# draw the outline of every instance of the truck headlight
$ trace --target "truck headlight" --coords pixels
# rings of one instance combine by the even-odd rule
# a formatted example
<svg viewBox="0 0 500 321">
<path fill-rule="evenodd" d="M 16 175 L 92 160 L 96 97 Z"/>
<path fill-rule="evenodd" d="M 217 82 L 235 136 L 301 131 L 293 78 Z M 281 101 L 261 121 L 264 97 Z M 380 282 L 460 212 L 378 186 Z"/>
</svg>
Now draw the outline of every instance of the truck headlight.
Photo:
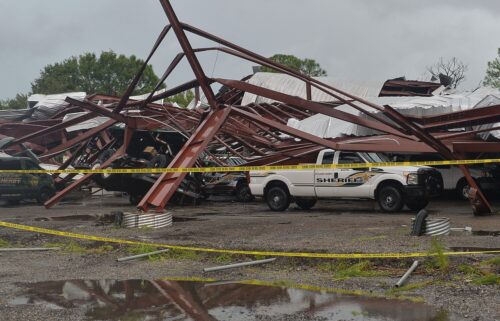
<svg viewBox="0 0 500 321">
<path fill-rule="evenodd" d="M 407 184 L 410 185 L 418 185 L 419 182 L 418 175 L 417 173 L 408 173 L 407 176 Z"/>
</svg>

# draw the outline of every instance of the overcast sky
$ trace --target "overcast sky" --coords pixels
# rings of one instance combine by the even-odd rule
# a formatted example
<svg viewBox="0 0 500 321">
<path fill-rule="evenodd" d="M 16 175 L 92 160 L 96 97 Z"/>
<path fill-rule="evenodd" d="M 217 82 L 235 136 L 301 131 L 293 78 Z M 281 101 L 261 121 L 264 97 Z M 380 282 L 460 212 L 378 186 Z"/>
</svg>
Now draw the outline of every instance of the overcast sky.
<svg viewBox="0 0 500 321">
<path fill-rule="evenodd" d="M 496 0 L 298 0 L 173 0 L 172 4 L 181 20 L 209 31 L 266 56 L 276 53 L 284 53 L 316 59 L 331 76 L 347 79 L 362 79 L 377 80 L 405 76 L 412 79 L 421 78 L 426 66 L 443 57 L 447 58 L 455 56 L 467 63 L 470 68 L 464 88 L 474 88 L 484 77 L 487 61 L 495 58 L 500 42 L 500 1 Z M 12 97 L 19 92 L 29 92 L 31 82 L 37 77 L 44 66 L 84 52 L 110 50 L 128 55 L 133 54 L 145 58 L 158 34 L 167 22 L 158 0 L 0 0 L 0 99 Z M 251 73 L 251 65 L 222 55 L 206 54 L 200 57 L 208 75 L 240 78 Z M 180 48 L 171 34 L 153 61 L 156 73 L 160 75 Z M 188 65 L 184 63 L 166 84 L 170 86 L 193 78 Z M 192 38 L 195 45 L 207 45 L 196 38 Z"/>
</svg>

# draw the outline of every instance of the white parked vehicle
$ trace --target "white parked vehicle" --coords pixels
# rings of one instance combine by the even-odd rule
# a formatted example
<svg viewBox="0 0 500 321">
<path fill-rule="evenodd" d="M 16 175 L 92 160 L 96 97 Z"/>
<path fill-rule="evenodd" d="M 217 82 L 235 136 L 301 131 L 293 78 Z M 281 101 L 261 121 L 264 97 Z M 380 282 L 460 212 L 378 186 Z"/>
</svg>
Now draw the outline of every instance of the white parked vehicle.
<svg viewBox="0 0 500 321">
<path fill-rule="evenodd" d="M 432 168 L 423 166 L 406 166 L 369 168 L 367 164 L 367 168 L 349 169 L 325 169 L 281 171 L 258 171 L 250 172 L 250 188 L 253 196 L 264 196 L 270 209 L 274 211 L 285 211 L 293 200 L 301 209 L 309 209 L 313 207 L 318 199 L 335 199 L 339 198 L 358 199 L 373 199 L 377 201 L 381 209 L 386 212 L 397 212 L 405 205 L 412 210 L 419 210 L 427 206 L 430 198 L 437 196 L 441 193 L 443 185 L 442 178 L 438 171 Z M 387 162 L 388 160 L 384 155 L 376 153 L 335 151 L 328 149 L 318 153 L 316 164 L 342 164 Z"/>
<path fill-rule="evenodd" d="M 441 165 L 432 167 L 435 168 L 441 173 L 443 180 L 443 189 L 446 191 L 454 191 L 458 197 L 464 200 L 468 200 L 469 189 L 470 189 L 469 185 L 465 178 L 463 173 L 458 166 Z M 494 167 L 480 166 L 469 166 L 468 168 L 471 175 L 484 192 L 497 192 L 500 187 L 500 183 L 497 177 L 496 179 L 494 173 L 495 169 Z M 423 156 L 419 155 L 413 155 L 409 157 L 405 157 L 404 160 L 412 161 L 431 160 L 438 161 L 443 159 L 432 155 Z"/>
</svg>

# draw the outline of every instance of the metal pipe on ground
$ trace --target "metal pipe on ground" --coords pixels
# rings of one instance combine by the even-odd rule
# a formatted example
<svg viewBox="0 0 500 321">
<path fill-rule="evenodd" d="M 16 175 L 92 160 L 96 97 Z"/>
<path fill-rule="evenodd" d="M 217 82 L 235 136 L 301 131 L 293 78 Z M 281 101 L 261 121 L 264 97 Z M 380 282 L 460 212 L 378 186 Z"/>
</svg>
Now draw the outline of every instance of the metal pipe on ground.
<svg viewBox="0 0 500 321">
<path fill-rule="evenodd" d="M 228 269 L 241 267 L 248 266 L 263 264 L 272 262 L 276 260 L 276 258 L 270 258 L 272 259 L 267 259 L 254 261 L 238 263 L 228 265 L 206 268 L 203 269 L 204 272 L 210 272 Z"/>
<path fill-rule="evenodd" d="M 411 274 L 417 267 L 419 263 L 419 261 L 414 261 L 412 265 L 407 271 L 400 279 L 396 284 L 395 287 L 401 287 L 406 281 Z"/>
<path fill-rule="evenodd" d="M 169 251 L 169 249 L 163 249 L 165 250 L 160 250 L 152 252 L 140 254 L 137 255 L 120 258 L 117 259 L 117 262 L 123 262 L 137 259 L 150 256 L 164 253 Z"/>
</svg>

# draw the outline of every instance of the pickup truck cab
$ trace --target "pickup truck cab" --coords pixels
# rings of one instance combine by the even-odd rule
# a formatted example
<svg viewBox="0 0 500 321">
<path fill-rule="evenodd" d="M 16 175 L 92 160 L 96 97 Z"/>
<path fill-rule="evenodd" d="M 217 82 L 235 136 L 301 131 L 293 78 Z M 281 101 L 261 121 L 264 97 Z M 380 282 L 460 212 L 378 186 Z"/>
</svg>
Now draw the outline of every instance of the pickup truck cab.
<svg viewBox="0 0 500 321">
<path fill-rule="evenodd" d="M 318 199 L 373 199 L 377 201 L 383 212 L 397 212 L 405 205 L 412 210 L 419 210 L 426 207 L 430 198 L 438 196 L 443 188 L 442 178 L 438 171 L 429 167 L 419 166 L 371 167 L 367 164 L 367 168 L 347 169 L 325 169 L 278 171 L 258 171 L 250 172 L 250 187 L 252 195 L 264 197 L 270 209 L 274 211 L 285 211 L 293 200 L 301 209 L 309 209 L 313 207 Z M 317 157 L 316 164 L 357 164 L 386 162 L 389 160 L 383 155 L 379 153 L 338 151 L 327 149 L 319 152 Z"/>
</svg>

